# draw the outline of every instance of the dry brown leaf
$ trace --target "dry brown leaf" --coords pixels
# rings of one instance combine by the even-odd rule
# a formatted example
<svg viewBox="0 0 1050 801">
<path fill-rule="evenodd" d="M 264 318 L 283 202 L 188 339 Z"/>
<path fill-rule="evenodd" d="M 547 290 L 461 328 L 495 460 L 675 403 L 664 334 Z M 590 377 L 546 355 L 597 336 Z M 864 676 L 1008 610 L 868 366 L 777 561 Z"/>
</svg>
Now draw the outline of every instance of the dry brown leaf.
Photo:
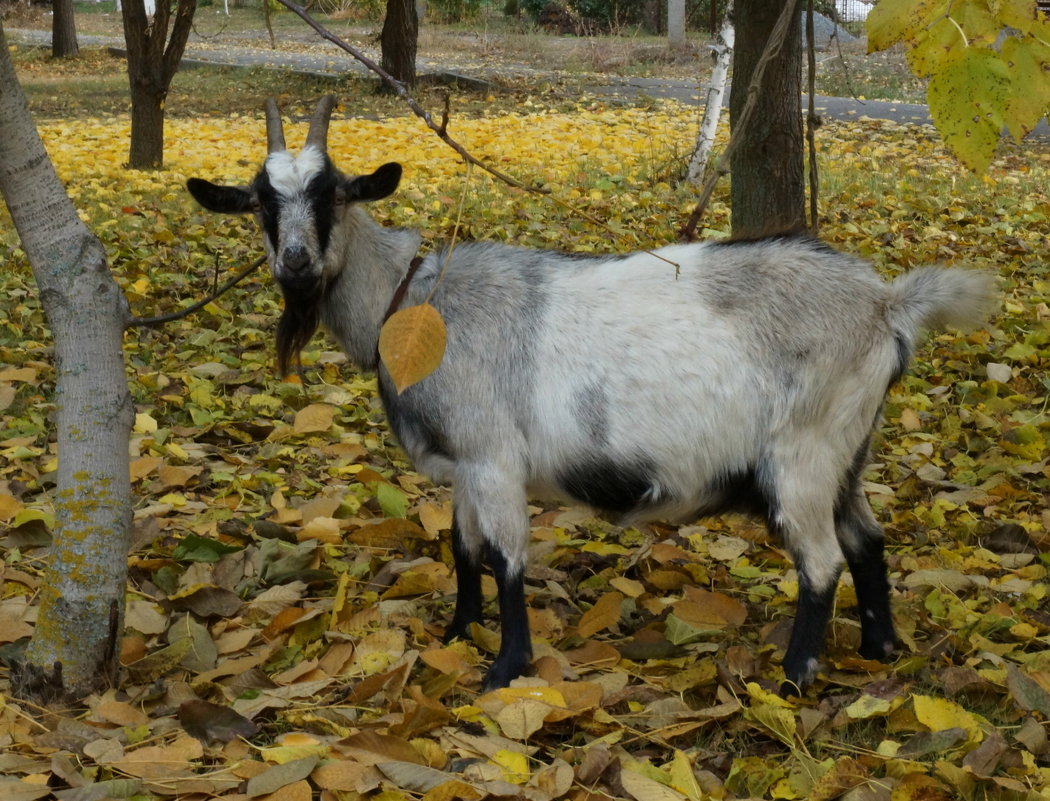
<svg viewBox="0 0 1050 801">
<path fill-rule="evenodd" d="M 150 722 L 150 718 L 139 709 L 125 702 L 119 701 L 113 698 L 110 692 L 92 710 L 96 717 L 119 726 L 134 727 L 145 725 Z"/>
<path fill-rule="evenodd" d="M 506 737 L 518 740 L 526 740 L 537 731 L 542 728 L 545 718 L 553 710 L 549 705 L 532 699 L 522 698 L 504 707 L 495 715 L 495 720 Z"/>
<path fill-rule="evenodd" d="M 637 801 L 687 801 L 686 796 L 670 787 L 645 776 L 635 771 L 625 767 L 620 771 L 620 782 L 624 789 Z"/>
<path fill-rule="evenodd" d="M 591 609 L 582 615 L 576 630 L 580 637 L 589 638 L 602 631 L 616 625 L 620 619 L 623 594 L 614 591 L 603 594 Z"/>
<path fill-rule="evenodd" d="M 166 745 L 141 747 L 126 753 L 122 758 L 112 763 L 113 768 L 129 775 L 151 780 L 172 779 L 193 775 L 196 771 L 196 766 L 191 762 L 203 756 L 203 749 L 200 742 L 192 737 L 186 736 Z"/>
<path fill-rule="evenodd" d="M 330 429 L 334 421 L 334 417 L 337 410 L 333 405 L 320 403 L 308 405 L 296 413 L 293 425 L 293 429 L 296 434 L 303 434 L 325 432 Z"/>
</svg>

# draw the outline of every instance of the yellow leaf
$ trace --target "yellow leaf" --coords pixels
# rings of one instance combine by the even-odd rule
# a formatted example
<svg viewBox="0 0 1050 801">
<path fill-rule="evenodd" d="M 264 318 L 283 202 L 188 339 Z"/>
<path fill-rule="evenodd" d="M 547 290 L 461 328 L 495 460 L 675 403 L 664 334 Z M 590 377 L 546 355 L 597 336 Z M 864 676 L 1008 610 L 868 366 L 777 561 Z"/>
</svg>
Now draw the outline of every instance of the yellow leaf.
<svg viewBox="0 0 1050 801">
<path fill-rule="evenodd" d="M 682 751 L 676 749 L 669 770 L 672 787 L 681 792 L 692 801 L 700 801 L 704 796 L 692 768 L 692 764 L 688 756 Z"/>
<path fill-rule="evenodd" d="M 970 742 L 977 743 L 983 739 L 983 731 L 978 718 L 955 702 L 945 699 L 921 695 L 914 695 L 913 700 L 913 705 L 916 718 L 932 732 L 942 731 L 953 728 L 960 728 L 966 731 Z"/>
<path fill-rule="evenodd" d="M 539 701 L 551 707 L 567 708 L 566 700 L 560 691 L 549 687 L 537 686 L 528 686 L 526 687 L 506 687 L 494 691 L 501 702 L 508 704 L 523 698 Z"/>
<path fill-rule="evenodd" d="M 854 720 L 860 720 L 878 716 L 883 716 L 891 712 L 892 706 L 890 701 L 864 694 L 855 701 L 847 706 L 845 710 L 848 716 Z"/>
<path fill-rule="evenodd" d="M 23 507 L 22 503 L 12 496 L 4 493 L 0 493 L 0 520 L 7 521 L 14 517 Z"/>
<path fill-rule="evenodd" d="M 445 353 L 447 334 L 445 324 L 439 312 L 429 304 L 422 304 L 398 311 L 387 320 L 380 333 L 379 354 L 399 394 L 409 387 L 427 377 L 439 367 Z"/>
<path fill-rule="evenodd" d="M 158 427 L 158 423 L 152 416 L 147 413 L 138 413 L 135 417 L 135 423 L 133 429 L 134 433 L 152 433 L 157 431 Z"/>
<path fill-rule="evenodd" d="M 493 754 L 489 759 L 503 770 L 504 779 L 513 784 L 522 784 L 527 781 L 530 775 L 528 760 L 525 754 L 507 749 L 501 749 Z"/>
<path fill-rule="evenodd" d="M 310 404 L 296 414 L 293 428 L 296 434 L 324 432 L 331 428 L 336 410 L 334 406 L 327 404 Z"/>
</svg>

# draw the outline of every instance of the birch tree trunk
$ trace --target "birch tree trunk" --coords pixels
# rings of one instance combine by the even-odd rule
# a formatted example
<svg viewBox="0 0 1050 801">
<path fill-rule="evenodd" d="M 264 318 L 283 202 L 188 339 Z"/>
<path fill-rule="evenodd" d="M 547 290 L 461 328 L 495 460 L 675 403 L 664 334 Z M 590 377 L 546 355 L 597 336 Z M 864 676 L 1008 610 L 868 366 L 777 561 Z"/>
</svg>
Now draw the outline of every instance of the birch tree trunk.
<svg viewBox="0 0 1050 801">
<path fill-rule="evenodd" d="M 735 39 L 735 30 L 732 17 L 733 9 L 733 0 L 728 0 L 723 21 L 712 47 L 715 62 L 707 92 L 705 111 L 699 131 L 695 148 L 687 169 L 686 179 L 689 183 L 698 184 L 702 179 L 706 169 L 721 116 L 724 95 Z"/>
<path fill-rule="evenodd" d="M 23 662 L 12 669 L 13 693 L 40 703 L 78 699 L 115 682 L 123 620 L 131 514 L 128 443 L 134 413 L 122 355 L 122 333 L 130 314 L 125 300 L 109 271 L 103 246 L 81 221 L 56 174 L 35 127 L 11 62 L 3 27 L 0 22 L 0 189 L 30 263 L 55 344 L 57 438 L 59 463 L 54 502 L 56 519 L 47 575 L 42 585 L 38 620 Z"/>
<path fill-rule="evenodd" d="M 685 6 L 685 0 L 667 0 L 667 23 L 668 43 L 671 48 L 684 46 L 686 41 Z"/>
</svg>

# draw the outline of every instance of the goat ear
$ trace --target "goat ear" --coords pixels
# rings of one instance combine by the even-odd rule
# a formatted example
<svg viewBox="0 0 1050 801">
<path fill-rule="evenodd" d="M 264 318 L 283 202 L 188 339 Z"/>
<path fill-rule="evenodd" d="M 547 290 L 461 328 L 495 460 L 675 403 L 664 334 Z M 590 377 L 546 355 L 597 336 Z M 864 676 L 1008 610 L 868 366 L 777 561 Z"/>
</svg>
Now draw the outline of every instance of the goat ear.
<svg viewBox="0 0 1050 801">
<path fill-rule="evenodd" d="M 346 200 L 351 201 L 377 201 L 390 195 L 395 191 L 400 181 L 402 173 L 402 168 L 400 164 L 392 162 L 381 166 L 370 175 L 356 177 L 347 181 L 344 188 Z"/>
<path fill-rule="evenodd" d="M 257 205 L 251 192 L 243 188 L 217 185 L 206 180 L 191 177 L 187 182 L 187 189 L 200 205 L 210 211 L 228 214 L 242 214 L 256 210 Z"/>
</svg>

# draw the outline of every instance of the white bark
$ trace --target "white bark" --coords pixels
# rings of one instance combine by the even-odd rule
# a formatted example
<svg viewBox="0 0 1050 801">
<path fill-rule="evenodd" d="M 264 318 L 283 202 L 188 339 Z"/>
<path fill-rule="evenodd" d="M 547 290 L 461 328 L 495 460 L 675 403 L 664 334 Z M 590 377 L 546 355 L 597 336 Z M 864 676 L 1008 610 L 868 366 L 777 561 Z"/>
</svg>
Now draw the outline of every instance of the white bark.
<svg viewBox="0 0 1050 801">
<path fill-rule="evenodd" d="M 684 45 L 686 40 L 685 31 L 685 0 L 668 0 L 667 5 L 667 22 L 668 42 L 671 47 L 679 47 Z"/>
<path fill-rule="evenodd" d="M 80 220 L 54 170 L 38 134 L 12 66 L 3 28 L 0 22 L 0 190 L 27 255 L 55 343 L 56 427 L 59 462 L 54 504 L 56 520 L 47 574 L 42 587 L 38 620 L 24 661 L 12 671 L 12 686 L 17 694 L 40 701 L 75 699 L 111 684 L 115 677 L 123 617 L 131 511 L 128 447 L 133 411 L 122 355 L 122 334 L 129 315 L 126 302 L 107 268 L 104 247 Z"/>
<path fill-rule="evenodd" d="M 722 106 L 735 39 L 735 30 L 732 17 L 733 5 L 731 0 L 726 5 L 723 22 L 712 46 L 713 55 L 715 62 L 707 92 L 705 111 L 698 135 L 696 145 L 687 169 L 686 180 L 691 183 L 696 184 L 702 180 L 710 156 L 722 110 Z"/>
</svg>

